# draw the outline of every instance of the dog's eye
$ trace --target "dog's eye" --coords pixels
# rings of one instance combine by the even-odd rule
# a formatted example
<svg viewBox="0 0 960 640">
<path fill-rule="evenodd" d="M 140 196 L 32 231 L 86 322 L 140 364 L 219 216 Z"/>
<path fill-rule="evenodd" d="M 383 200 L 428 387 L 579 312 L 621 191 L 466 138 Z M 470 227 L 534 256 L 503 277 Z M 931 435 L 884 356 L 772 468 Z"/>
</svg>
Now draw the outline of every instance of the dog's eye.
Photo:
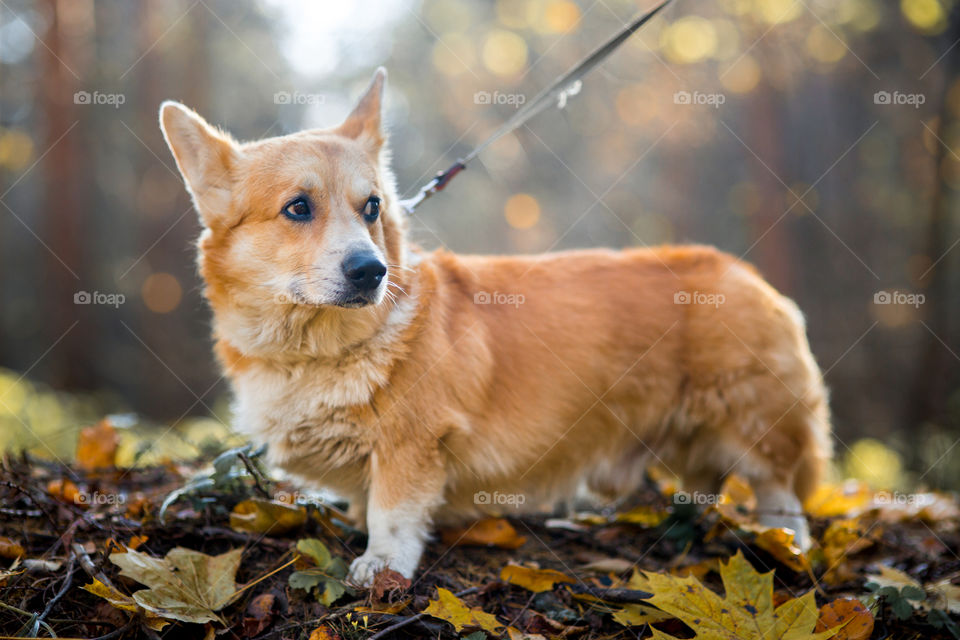
<svg viewBox="0 0 960 640">
<path fill-rule="evenodd" d="M 296 221 L 305 221 L 311 219 L 312 216 L 311 209 L 307 201 L 303 198 L 297 198 L 286 205 L 283 211 L 284 215 L 290 219 Z"/>
<path fill-rule="evenodd" d="M 371 224 L 376 221 L 380 213 L 380 209 L 381 199 L 376 196 L 371 196 L 367 201 L 363 210 L 363 216 L 365 221 Z"/>
</svg>

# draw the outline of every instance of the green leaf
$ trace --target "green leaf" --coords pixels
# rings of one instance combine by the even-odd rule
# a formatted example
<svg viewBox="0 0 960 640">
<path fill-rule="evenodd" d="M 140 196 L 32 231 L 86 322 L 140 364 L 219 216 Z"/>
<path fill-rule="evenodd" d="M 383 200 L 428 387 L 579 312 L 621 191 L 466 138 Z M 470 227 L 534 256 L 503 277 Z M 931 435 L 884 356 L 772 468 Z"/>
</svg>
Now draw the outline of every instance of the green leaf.
<svg viewBox="0 0 960 640">
<path fill-rule="evenodd" d="M 337 580 L 326 580 L 323 592 L 318 595 L 318 601 L 325 606 L 330 606 L 346 592 L 345 586 Z"/>
<path fill-rule="evenodd" d="M 288 579 L 289 586 L 293 588 L 309 591 L 316 587 L 325 581 L 328 577 L 322 572 L 315 569 L 309 569 L 311 570 L 297 571 L 291 574 Z"/>
<path fill-rule="evenodd" d="M 329 551 L 326 547 L 320 540 L 314 538 L 300 539 L 297 544 L 297 550 L 301 553 L 311 558 L 319 568 L 326 569 L 331 562 L 332 557 Z"/>
<path fill-rule="evenodd" d="M 946 628 L 949 633 L 955 638 L 960 639 L 960 627 L 952 620 L 947 612 L 941 609 L 931 609 L 927 615 L 927 623 L 937 629 L 941 629 Z"/>
<path fill-rule="evenodd" d="M 331 577 L 341 580 L 345 579 L 348 573 L 348 566 L 342 557 L 334 557 L 325 570 Z"/>
<path fill-rule="evenodd" d="M 892 611 L 897 618 L 902 621 L 911 618 L 913 613 L 913 607 L 905 598 L 898 598 L 896 599 L 891 599 L 889 603 Z"/>
<path fill-rule="evenodd" d="M 915 601 L 922 601 L 926 599 L 926 593 L 921 588 L 910 585 L 902 587 L 901 594 L 904 598 Z"/>
</svg>

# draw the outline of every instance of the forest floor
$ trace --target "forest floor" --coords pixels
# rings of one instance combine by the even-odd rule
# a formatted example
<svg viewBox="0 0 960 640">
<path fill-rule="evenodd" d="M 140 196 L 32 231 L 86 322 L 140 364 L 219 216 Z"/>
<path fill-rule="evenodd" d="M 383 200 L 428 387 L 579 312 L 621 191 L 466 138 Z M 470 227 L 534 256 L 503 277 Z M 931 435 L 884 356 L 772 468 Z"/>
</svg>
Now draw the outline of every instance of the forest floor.
<svg viewBox="0 0 960 640">
<path fill-rule="evenodd" d="M 700 505 L 665 479 L 651 477 L 644 489 L 614 512 L 581 514 L 571 517 L 522 516 L 481 521 L 459 530 L 444 530 L 429 544 L 414 582 L 388 572 L 380 574 L 372 589 L 358 589 L 344 582 L 347 565 L 364 550 L 365 538 L 335 506 L 299 500 L 294 487 L 269 480 L 251 450 L 228 451 L 214 462 L 119 470 L 111 465 L 109 424 L 89 431 L 72 468 L 21 455 L 0 458 L 0 637 L 118 638 L 221 638 L 313 640 L 368 638 L 624 638 L 960 638 L 960 509 L 955 499 L 940 493 L 875 493 L 860 483 L 824 487 L 808 502 L 815 547 L 802 554 L 785 530 L 763 529 L 752 521 L 750 488 L 732 477 L 713 504 Z"/>
</svg>

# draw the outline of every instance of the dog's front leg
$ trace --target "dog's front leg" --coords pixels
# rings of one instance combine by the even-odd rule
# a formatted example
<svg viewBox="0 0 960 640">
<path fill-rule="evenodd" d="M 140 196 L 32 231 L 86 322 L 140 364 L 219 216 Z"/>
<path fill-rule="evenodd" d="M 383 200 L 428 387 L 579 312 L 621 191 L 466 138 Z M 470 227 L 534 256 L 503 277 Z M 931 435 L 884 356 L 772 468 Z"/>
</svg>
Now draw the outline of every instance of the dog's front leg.
<svg viewBox="0 0 960 640">
<path fill-rule="evenodd" d="M 393 569 L 409 579 L 415 574 L 426 540 L 429 536 L 432 512 L 442 503 L 445 474 L 441 457 L 435 451 L 428 454 L 406 446 L 400 449 L 375 451 L 371 457 L 370 482 L 366 513 L 368 544 L 366 551 L 354 560 L 350 568 L 350 581 L 365 586 L 371 584 L 375 575 L 384 568 Z"/>
</svg>

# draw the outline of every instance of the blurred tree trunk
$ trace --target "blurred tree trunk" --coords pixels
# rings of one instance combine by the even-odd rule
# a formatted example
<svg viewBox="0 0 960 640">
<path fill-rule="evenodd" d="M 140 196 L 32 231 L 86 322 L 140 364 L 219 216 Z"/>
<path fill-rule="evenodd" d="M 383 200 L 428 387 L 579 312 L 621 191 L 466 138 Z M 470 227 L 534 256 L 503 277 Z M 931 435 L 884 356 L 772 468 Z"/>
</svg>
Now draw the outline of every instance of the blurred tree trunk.
<svg viewBox="0 0 960 640">
<path fill-rule="evenodd" d="M 944 165 L 957 159 L 952 157 L 959 152 L 946 146 L 954 138 L 947 133 L 960 123 L 948 101 L 948 92 L 960 73 L 960 49 L 953 47 L 940 64 L 944 65 L 944 87 L 940 104 L 935 172 L 937 179 L 928 228 L 926 254 L 934 264 L 919 284 L 926 285 L 925 320 L 929 330 L 924 330 L 914 382 L 912 399 L 908 407 L 908 424 L 917 425 L 927 422 L 943 423 L 949 419 L 947 406 L 951 393 L 960 390 L 960 322 L 957 311 L 958 303 L 956 294 L 960 287 L 960 246 L 953 246 L 960 232 L 960 223 L 958 193 L 944 179 Z M 942 38 L 943 47 L 951 47 L 960 37 L 960 7 L 954 7 L 951 16 L 951 25 Z"/>
<path fill-rule="evenodd" d="M 743 120 L 750 125 L 739 134 L 751 151 L 746 151 L 748 157 L 755 153 L 760 160 L 755 163 L 754 177 L 760 194 L 761 207 L 755 216 L 751 216 L 750 243 L 757 242 L 752 254 L 756 256 L 753 260 L 768 281 L 778 289 L 788 293 L 796 291 L 791 266 L 795 263 L 792 248 L 788 242 L 790 218 L 805 211 L 802 204 L 797 204 L 784 219 L 780 219 L 784 212 L 793 202 L 781 180 L 786 173 L 781 152 L 785 126 L 781 119 L 783 108 L 775 102 L 775 91 L 769 88 L 755 92 L 747 107 L 747 117 Z"/>
<path fill-rule="evenodd" d="M 65 17 L 63 3 L 55 0 L 42 0 L 40 8 L 50 21 L 43 46 L 38 46 L 42 83 L 38 99 L 45 129 L 42 152 L 47 152 L 42 164 L 44 174 L 40 198 L 38 234 L 51 250 L 43 253 L 44 311 L 45 325 L 41 334 L 48 347 L 60 340 L 51 359 L 51 382 L 58 387 L 90 389 L 97 386 L 89 372 L 93 371 L 89 322 L 75 322 L 78 314 L 73 297 L 79 290 L 90 290 L 84 243 L 90 188 L 94 178 L 91 174 L 92 163 L 84 156 L 91 152 L 82 145 L 83 124 L 79 124 L 73 93 L 80 89 L 77 76 L 82 77 L 83 56 L 75 54 L 87 46 L 90 34 L 82 12 L 89 7 L 83 2 L 69 8 L 69 17 Z"/>
</svg>

